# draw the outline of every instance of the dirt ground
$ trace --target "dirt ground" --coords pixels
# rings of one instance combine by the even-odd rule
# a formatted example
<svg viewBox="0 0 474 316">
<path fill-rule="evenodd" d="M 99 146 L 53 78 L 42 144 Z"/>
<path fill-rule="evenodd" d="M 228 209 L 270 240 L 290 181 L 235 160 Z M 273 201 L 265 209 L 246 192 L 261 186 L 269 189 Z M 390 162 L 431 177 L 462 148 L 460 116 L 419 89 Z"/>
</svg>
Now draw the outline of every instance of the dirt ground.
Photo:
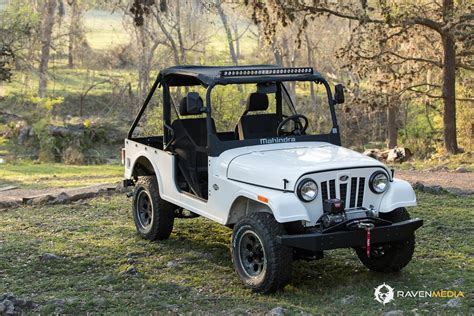
<svg viewBox="0 0 474 316">
<path fill-rule="evenodd" d="M 408 181 L 413 185 L 414 183 L 419 182 L 425 185 L 432 186 L 438 185 L 447 190 L 464 194 L 474 194 L 474 173 L 470 172 L 460 173 L 444 171 L 419 171 L 397 170 L 395 172 L 395 177 Z"/>
</svg>

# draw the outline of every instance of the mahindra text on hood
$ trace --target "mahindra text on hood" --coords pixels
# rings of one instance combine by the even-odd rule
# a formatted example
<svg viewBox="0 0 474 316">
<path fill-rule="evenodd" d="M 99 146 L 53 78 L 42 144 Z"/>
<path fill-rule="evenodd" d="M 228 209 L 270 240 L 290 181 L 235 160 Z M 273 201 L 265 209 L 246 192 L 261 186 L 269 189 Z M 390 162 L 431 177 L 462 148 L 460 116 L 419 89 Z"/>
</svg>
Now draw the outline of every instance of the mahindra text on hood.
<svg viewBox="0 0 474 316">
<path fill-rule="evenodd" d="M 297 180 L 304 174 L 333 169 L 355 168 L 359 167 L 376 166 L 386 167 L 381 163 L 374 159 L 348 149 L 327 143 L 315 142 L 309 144 L 305 143 L 301 145 L 293 144 L 281 148 L 281 144 L 273 145 L 256 146 L 255 150 L 249 153 L 245 153 L 238 155 L 230 161 L 227 171 L 227 176 L 229 179 L 266 187 L 278 189 L 283 189 L 283 178 L 288 180 L 288 189 L 293 190 Z"/>
</svg>

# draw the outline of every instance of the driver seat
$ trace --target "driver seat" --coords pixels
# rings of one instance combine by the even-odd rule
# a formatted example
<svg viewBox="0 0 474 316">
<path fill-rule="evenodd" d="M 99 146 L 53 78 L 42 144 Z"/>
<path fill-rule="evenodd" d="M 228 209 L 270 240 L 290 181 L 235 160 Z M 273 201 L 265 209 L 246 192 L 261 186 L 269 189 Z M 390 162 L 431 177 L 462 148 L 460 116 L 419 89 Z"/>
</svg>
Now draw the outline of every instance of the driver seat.
<svg viewBox="0 0 474 316">
<path fill-rule="evenodd" d="M 259 111 L 267 111 L 269 104 L 269 102 L 267 94 L 255 92 L 250 94 L 247 100 L 246 109 L 239 121 L 236 128 L 239 140 L 275 137 L 277 136 L 277 130 L 279 123 L 278 114 L 272 113 L 248 115 L 248 112 Z"/>
</svg>

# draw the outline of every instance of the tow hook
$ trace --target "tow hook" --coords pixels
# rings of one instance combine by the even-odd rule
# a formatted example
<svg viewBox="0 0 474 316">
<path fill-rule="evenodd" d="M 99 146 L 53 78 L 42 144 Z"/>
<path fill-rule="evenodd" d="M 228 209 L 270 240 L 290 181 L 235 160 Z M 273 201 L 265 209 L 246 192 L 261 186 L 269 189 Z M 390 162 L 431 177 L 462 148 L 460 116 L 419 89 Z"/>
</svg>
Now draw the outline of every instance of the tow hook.
<svg viewBox="0 0 474 316">
<path fill-rule="evenodd" d="M 370 258 L 371 248 L 371 230 L 375 227 L 373 223 L 369 223 L 359 222 L 356 227 L 366 230 L 366 253 L 368 258 Z"/>
</svg>

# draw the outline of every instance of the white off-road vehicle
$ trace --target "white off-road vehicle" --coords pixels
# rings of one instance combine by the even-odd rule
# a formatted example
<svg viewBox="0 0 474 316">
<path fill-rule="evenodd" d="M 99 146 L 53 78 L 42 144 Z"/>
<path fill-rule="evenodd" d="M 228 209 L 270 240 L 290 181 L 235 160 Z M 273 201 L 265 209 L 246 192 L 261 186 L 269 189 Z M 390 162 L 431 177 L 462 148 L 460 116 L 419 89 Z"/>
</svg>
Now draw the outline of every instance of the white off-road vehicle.
<svg viewBox="0 0 474 316">
<path fill-rule="evenodd" d="M 227 67 L 175 66 L 161 71 L 128 134 L 123 151 L 125 170 L 124 186 L 134 186 L 133 201 L 133 216 L 139 236 L 151 240 L 162 240 L 170 236 L 175 218 L 202 216 L 233 229 L 231 250 L 234 267 L 244 285 L 258 292 L 270 292 L 283 288 L 291 277 L 291 266 L 294 259 L 321 259 L 324 251 L 339 248 L 353 248 L 362 263 L 371 270 L 382 272 L 398 271 L 407 265 L 412 257 L 415 245 L 414 231 L 424 224 L 421 219 L 410 219 L 406 207 L 417 205 L 415 193 L 407 182 L 394 178 L 394 172 L 378 161 L 341 146 L 335 106 L 344 102 L 343 86 L 336 84 L 334 98 L 327 80 L 311 68 L 285 68 L 269 65 Z M 146 129 L 140 125 L 147 107 L 160 114 L 158 133 L 146 136 L 134 135 Z"/>
</svg>

